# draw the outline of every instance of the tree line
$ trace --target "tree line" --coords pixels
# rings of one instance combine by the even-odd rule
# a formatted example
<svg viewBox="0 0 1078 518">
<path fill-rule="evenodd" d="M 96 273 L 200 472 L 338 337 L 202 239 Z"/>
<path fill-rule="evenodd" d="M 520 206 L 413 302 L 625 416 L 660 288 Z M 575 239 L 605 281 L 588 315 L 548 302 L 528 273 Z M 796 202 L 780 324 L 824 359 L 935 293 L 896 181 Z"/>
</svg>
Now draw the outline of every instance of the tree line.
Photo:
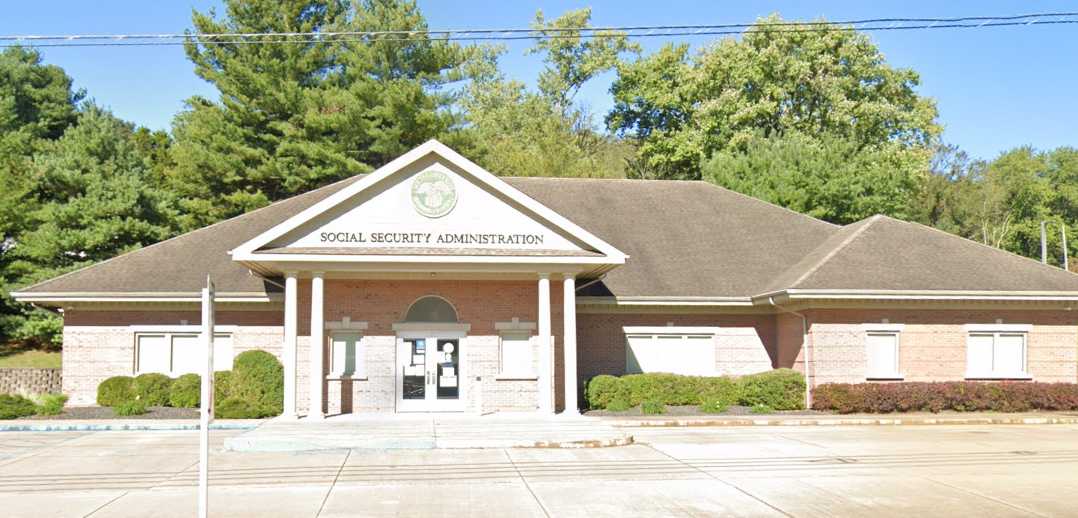
<svg viewBox="0 0 1078 518">
<path fill-rule="evenodd" d="M 199 40 L 198 34 L 247 32 L 424 31 L 428 23 L 412 0 L 228 0 L 223 13 L 193 12 L 193 36 L 184 47 L 197 75 L 217 87 L 217 99 L 191 96 L 168 132 L 154 131 L 120 119 L 73 87 L 72 78 L 32 48 L 9 47 L 0 56 L 0 341 L 47 346 L 60 344 L 58 316 L 11 300 L 11 291 L 377 167 L 430 138 L 437 138 L 500 175 L 703 180 L 835 223 L 846 224 L 879 213 L 915 221 L 1023 255 L 1039 257 L 1039 222 L 1049 219 L 1073 232 L 1078 213 L 1078 149 L 1017 148 L 990 160 L 971 160 L 963 151 L 940 141 L 941 127 L 935 101 L 917 93 L 918 73 L 890 66 L 867 34 L 821 24 L 818 31 L 777 31 L 767 24 L 781 19 L 768 16 L 741 37 L 720 39 L 698 49 L 671 43 L 650 54 L 616 30 L 585 39 L 570 29 L 590 26 L 590 9 L 573 10 L 551 20 L 538 12 L 532 26 L 558 32 L 559 38 L 539 39 L 527 52 L 541 56 L 544 64 L 534 88 L 507 77 L 498 66 L 505 47 L 419 37 L 250 45 Z M 610 113 L 596 114 L 575 96 L 592 78 L 612 72 Z M 1060 261 L 1058 230 L 1049 237 L 1053 264 Z"/>
</svg>

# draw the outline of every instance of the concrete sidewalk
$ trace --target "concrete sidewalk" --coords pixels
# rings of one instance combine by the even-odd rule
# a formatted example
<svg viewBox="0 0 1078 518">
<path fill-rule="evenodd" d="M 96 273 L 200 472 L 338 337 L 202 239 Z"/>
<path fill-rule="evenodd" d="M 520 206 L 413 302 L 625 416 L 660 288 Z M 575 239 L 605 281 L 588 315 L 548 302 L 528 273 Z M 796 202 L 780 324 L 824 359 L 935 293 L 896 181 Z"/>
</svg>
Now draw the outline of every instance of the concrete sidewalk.
<svg viewBox="0 0 1078 518">
<path fill-rule="evenodd" d="M 1046 424 L 1078 424 L 1078 413 L 1072 412 L 1040 413 L 937 413 L 818 415 L 706 416 L 606 416 L 598 418 L 615 427 L 711 427 L 734 426 L 831 426 L 902 425 L 1023 425 Z"/>
<path fill-rule="evenodd" d="M 332 417 L 323 421 L 271 420 L 247 432 L 226 440 L 225 448 L 232 451 L 252 451 L 271 452 L 349 449 L 438 449 L 468 448 L 590 448 L 628 445 L 634 442 L 631 435 L 597 418 L 577 416 L 537 416 L 496 414 L 487 416 L 427 414 L 371 415 L 356 414 Z"/>
</svg>

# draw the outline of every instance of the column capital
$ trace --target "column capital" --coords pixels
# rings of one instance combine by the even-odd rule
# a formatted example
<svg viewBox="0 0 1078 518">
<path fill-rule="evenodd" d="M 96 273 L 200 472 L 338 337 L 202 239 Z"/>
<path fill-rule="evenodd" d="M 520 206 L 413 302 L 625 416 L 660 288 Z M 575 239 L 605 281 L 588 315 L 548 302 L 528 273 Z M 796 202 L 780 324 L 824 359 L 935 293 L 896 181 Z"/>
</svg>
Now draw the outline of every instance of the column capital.
<svg viewBox="0 0 1078 518">
<path fill-rule="evenodd" d="M 322 271 L 311 271 L 310 273 L 312 277 L 313 278 L 317 277 L 318 278 L 323 278 L 326 272 Z"/>
<path fill-rule="evenodd" d="M 569 279 L 575 280 L 577 274 L 573 273 L 562 273 L 561 276 L 564 280 L 571 280 Z"/>
<path fill-rule="evenodd" d="M 549 273 L 543 272 L 539 272 L 537 275 L 540 280 L 545 279 L 549 280 L 551 278 L 551 274 Z"/>
<path fill-rule="evenodd" d="M 284 273 L 284 277 L 287 278 L 297 278 L 298 276 L 298 272 L 293 270 L 289 271 L 285 271 Z"/>
</svg>

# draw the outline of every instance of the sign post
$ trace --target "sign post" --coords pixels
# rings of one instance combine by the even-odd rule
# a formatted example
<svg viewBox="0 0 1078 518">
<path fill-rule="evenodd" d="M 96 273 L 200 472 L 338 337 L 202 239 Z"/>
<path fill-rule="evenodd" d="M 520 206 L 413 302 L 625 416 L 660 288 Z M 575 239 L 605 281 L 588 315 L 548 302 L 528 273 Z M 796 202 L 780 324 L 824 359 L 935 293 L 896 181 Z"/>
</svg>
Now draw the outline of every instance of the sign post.
<svg viewBox="0 0 1078 518">
<path fill-rule="evenodd" d="M 202 329 L 202 342 L 205 349 L 205 366 L 201 380 L 200 417 L 200 441 L 198 507 L 198 517 L 203 518 L 208 518 L 208 473 L 209 451 L 209 426 L 213 419 L 213 385 L 214 363 L 213 355 L 214 351 L 214 287 L 211 279 L 207 275 L 207 287 L 202 290 L 202 313 L 201 317 Z"/>
</svg>

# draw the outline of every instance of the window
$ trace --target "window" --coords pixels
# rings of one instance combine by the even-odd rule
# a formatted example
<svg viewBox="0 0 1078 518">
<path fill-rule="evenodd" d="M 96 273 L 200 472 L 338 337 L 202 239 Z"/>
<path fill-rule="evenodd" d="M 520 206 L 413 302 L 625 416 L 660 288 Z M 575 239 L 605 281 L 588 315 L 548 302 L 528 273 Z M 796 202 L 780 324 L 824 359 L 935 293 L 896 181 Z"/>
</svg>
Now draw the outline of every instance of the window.
<svg viewBox="0 0 1078 518">
<path fill-rule="evenodd" d="M 361 337 L 359 333 L 333 333 L 331 340 L 331 372 L 334 377 L 353 377 L 362 378 L 366 377 L 365 360 L 363 349 L 361 345 Z"/>
<path fill-rule="evenodd" d="M 626 372 L 631 373 L 661 372 L 688 375 L 716 375 L 714 332 L 704 328 L 677 328 L 673 327 L 645 328 L 626 327 L 627 348 Z"/>
<path fill-rule="evenodd" d="M 438 296 L 426 296 L 417 300 L 411 305 L 406 313 L 405 321 L 408 322 L 458 323 L 457 312 L 450 303 Z"/>
<path fill-rule="evenodd" d="M 1026 371 L 1026 332 L 984 332 L 978 331 L 970 333 L 967 342 L 967 378 L 1030 378 Z"/>
<path fill-rule="evenodd" d="M 188 373 L 201 373 L 204 365 L 204 353 L 199 333 L 165 333 L 136 333 L 136 374 L 149 373 L 160 373 L 172 376 L 177 376 Z M 232 336 L 228 334 L 217 333 L 214 340 L 214 370 L 231 370 L 233 357 Z"/>
<path fill-rule="evenodd" d="M 524 376 L 531 377 L 535 376 L 533 364 L 533 348 L 529 334 L 520 333 L 502 335 L 501 339 L 500 364 L 500 374 L 504 376 Z"/>
<path fill-rule="evenodd" d="M 866 374 L 866 379 L 902 379 L 899 369 L 899 334 L 895 332 L 868 332 L 866 336 L 867 361 Z"/>
</svg>

